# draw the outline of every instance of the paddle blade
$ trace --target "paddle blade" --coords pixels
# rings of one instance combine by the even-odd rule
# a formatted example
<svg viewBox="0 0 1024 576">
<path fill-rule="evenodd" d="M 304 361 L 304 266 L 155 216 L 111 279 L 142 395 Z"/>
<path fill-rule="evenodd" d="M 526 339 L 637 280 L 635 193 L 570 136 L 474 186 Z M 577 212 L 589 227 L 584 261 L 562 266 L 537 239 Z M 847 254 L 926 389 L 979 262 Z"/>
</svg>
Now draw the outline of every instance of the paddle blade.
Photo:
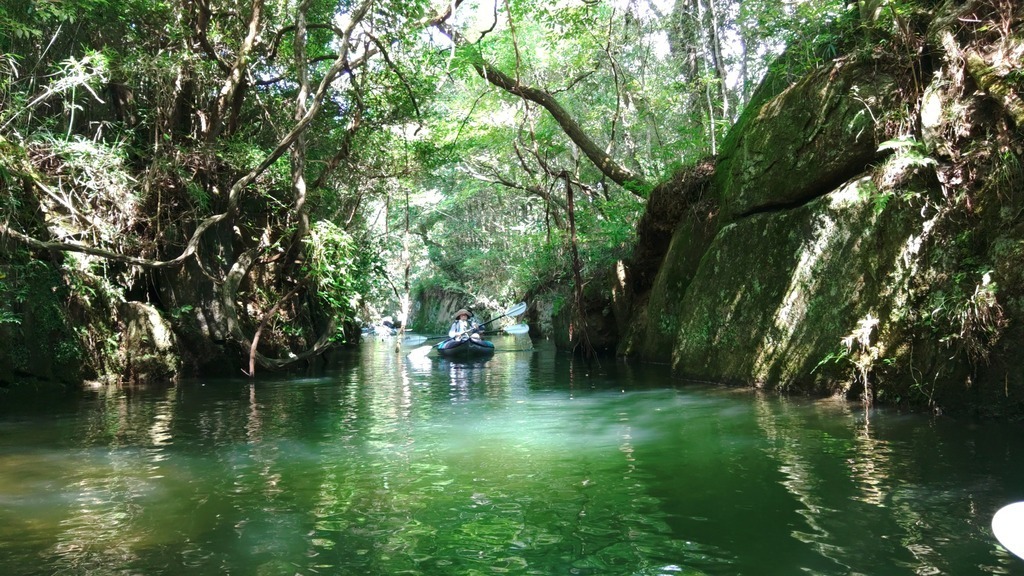
<svg viewBox="0 0 1024 576">
<path fill-rule="evenodd" d="M 425 345 L 412 349 L 408 354 L 408 356 L 414 359 L 423 358 L 427 356 L 434 347 L 431 345 Z"/>
<path fill-rule="evenodd" d="M 525 312 L 527 308 L 527 304 L 524 302 L 520 302 L 508 310 L 503 316 L 518 316 Z"/>
<path fill-rule="evenodd" d="M 523 334 L 527 334 L 529 331 L 529 326 L 526 324 L 515 324 L 503 328 L 503 331 L 507 334 L 516 335 Z"/>
</svg>

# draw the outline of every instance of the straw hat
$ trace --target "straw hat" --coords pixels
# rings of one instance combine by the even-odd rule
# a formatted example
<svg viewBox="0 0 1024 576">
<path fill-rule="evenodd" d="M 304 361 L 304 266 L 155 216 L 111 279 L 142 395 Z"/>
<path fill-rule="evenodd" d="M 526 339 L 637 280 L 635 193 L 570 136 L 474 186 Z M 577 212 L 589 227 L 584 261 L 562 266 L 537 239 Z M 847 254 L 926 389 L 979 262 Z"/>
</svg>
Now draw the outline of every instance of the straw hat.
<svg viewBox="0 0 1024 576">
<path fill-rule="evenodd" d="M 462 315 L 464 314 L 468 316 L 473 316 L 471 315 L 473 314 L 466 309 L 464 308 L 459 310 L 455 313 L 453 317 L 457 319 Z"/>
</svg>

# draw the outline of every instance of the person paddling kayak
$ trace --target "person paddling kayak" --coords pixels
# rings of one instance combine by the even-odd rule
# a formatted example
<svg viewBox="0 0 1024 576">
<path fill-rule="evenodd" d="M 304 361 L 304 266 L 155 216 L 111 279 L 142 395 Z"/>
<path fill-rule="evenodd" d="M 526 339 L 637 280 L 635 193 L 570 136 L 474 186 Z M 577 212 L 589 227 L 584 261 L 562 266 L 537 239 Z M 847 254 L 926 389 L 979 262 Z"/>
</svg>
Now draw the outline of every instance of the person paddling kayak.
<svg viewBox="0 0 1024 576">
<path fill-rule="evenodd" d="M 479 324 L 468 310 L 464 308 L 457 311 L 454 315 L 456 319 L 451 326 L 448 334 L 450 338 L 464 339 L 467 335 L 476 340 L 480 340 L 480 334 L 478 333 L 480 326 Z"/>
</svg>

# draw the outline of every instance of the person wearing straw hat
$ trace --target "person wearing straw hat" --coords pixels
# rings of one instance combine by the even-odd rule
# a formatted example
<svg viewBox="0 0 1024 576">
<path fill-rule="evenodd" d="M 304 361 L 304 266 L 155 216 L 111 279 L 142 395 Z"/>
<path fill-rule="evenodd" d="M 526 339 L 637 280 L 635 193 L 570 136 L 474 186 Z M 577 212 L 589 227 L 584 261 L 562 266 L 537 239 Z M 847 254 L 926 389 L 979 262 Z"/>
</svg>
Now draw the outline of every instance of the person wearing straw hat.
<svg viewBox="0 0 1024 576">
<path fill-rule="evenodd" d="M 456 319 L 450 328 L 449 333 L 449 337 L 454 339 L 457 338 L 462 339 L 468 336 L 476 340 L 480 340 L 480 335 L 478 331 L 480 327 L 478 322 L 474 319 L 472 313 L 463 307 L 453 315 Z"/>
</svg>

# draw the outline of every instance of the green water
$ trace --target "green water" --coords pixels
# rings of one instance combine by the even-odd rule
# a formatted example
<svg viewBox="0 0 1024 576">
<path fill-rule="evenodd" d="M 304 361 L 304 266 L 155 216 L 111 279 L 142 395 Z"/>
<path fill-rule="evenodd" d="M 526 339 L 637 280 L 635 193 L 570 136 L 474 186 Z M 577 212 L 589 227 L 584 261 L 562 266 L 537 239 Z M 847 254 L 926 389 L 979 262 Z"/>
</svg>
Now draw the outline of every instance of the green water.
<svg viewBox="0 0 1024 576">
<path fill-rule="evenodd" d="M 836 402 L 790 399 L 673 381 L 662 367 L 626 367 L 607 360 L 599 369 L 572 362 L 544 345 L 531 352 L 500 352 L 483 365 L 460 365 L 434 359 L 413 362 L 393 354 L 389 345 L 369 343 L 321 377 L 191 381 L 139 391 L 94 391 L 60 403 L 0 407 L 0 574 L 199 574 L 282 575 L 507 574 L 752 575 L 1024 574 L 1024 563 L 995 544 L 988 523 L 999 506 L 1024 498 L 1024 435 L 1020 425 L 985 425 L 848 406 Z"/>
</svg>

